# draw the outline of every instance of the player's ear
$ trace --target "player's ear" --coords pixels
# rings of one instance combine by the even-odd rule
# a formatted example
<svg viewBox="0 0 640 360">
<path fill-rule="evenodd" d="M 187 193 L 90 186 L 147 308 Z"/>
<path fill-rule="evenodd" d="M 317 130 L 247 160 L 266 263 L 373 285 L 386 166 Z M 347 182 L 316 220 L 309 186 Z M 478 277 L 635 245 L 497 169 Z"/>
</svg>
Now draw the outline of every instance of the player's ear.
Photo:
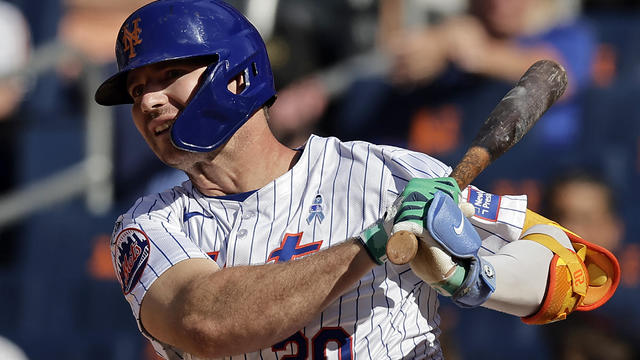
<svg viewBox="0 0 640 360">
<path fill-rule="evenodd" d="M 228 90 L 232 93 L 236 95 L 240 94 L 246 87 L 245 72 L 243 71 L 235 76 L 232 80 L 230 80 L 227 86 Z"/>
</svg>

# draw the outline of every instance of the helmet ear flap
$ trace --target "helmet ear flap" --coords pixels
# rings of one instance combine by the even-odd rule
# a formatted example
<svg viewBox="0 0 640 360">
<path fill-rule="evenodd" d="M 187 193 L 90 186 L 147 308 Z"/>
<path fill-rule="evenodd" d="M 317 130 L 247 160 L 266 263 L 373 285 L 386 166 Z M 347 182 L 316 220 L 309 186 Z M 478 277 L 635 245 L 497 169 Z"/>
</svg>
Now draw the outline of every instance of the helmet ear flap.
<svg viewBox="0 0 640 360">
<path fill-rule="evenodd" d="M 229 60 L 225 59 L 210 67 L 205 72 L 202 84 L 182 111 L 174 123 L 171 130 L 171 138 L 174 145 L 180 149 L 193 152 L 211 152 L 228 140 L 252 115 L 266 104 L 270 103 L 275 94 L 272 81 L 266 82 L 259 76 L 265 76 L 260 74 L 252 78 L 250 74 L 251 65 L 255 58 L 263 54 L 256 53 L 234 66 Z M 245 80 L 240 92 L 234 92 L 235 88 L 229 89 L 230 83 L 235 87 L 239 76 Z M 272 79 L 269 71 L 268 78 Z"/>
</svg>

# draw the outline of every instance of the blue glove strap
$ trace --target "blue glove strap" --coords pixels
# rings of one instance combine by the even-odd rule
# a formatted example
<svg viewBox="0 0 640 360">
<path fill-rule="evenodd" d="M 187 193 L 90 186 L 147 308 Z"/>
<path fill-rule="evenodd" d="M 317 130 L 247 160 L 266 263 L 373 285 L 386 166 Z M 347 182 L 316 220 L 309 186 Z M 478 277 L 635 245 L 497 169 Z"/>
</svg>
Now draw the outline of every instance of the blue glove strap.
<svg viewBox="0 0 640 360">
<path fill-rule="evenodd" d="M 477 256 L 471 259 L 470 266 L 466 279 L 456 292 L 452 295 L 452 299 L 458 306 L 466 308 L 476 307 L 484 303 L 491 295 L 495 290 L 496 285 L 495 278 L 495 271 L 491 263 Z"/>
<path fill-rule="evenodd" d="M 475 307 L 485 302 L 495 289 L 495 272 L 492 265 L 478 256 L 477 253 L 482 241 L 472 224 L 463 214 L 453 199 L 448 195 L 440 191 L 435 193 L 433 201 L 427 213 L 427 228 L 434 240 L 446 250 L 455 257 L 469 260 L 469 267 L 465 280 L 452 296 L 452 300 L 461 307 Z"/>
<path fill-rule="evenodd" d="M 450 253 L 455 256 L 461 258 L 466 258 L 475 257 L 482 242 L 479 236 L 470 222 L 464 215 L 452 198 L 443 192 L 437 191 L 427 214 L 427 229 L 435 240 Z"/>
</svg>

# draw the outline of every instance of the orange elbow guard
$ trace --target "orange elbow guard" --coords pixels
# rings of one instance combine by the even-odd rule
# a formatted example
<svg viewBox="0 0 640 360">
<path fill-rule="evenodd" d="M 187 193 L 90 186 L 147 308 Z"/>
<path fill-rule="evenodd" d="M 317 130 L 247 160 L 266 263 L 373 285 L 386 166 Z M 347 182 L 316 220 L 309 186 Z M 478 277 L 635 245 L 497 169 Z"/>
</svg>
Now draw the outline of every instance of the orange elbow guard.
<svg viewBox="0 0 640 360">
<path fill-rule="evenodd" d="M 537 225 L 548 225 L 540 227 L 529 221 L 525 226 L 525 235 L 523 239 L 535 241 L 551 250 L 554 254 L 550 266 L 546 294 L 540 309 L 532 315 L 521 319 L 528 324 L 543 324 L 564 319 L 573 311 L 587 311 L 592 310 L 606 303 L 614 293 L 620 281 L 620 269 L 618 261 L 613 254 L 604 248 L 586 241 L 576 234 L 549 220 L 528 210 L 527 218 L 536 220 Z M 567 236 L 575 251 L 568 249 L 556 240 L 561 236 Z"/>
</svg>

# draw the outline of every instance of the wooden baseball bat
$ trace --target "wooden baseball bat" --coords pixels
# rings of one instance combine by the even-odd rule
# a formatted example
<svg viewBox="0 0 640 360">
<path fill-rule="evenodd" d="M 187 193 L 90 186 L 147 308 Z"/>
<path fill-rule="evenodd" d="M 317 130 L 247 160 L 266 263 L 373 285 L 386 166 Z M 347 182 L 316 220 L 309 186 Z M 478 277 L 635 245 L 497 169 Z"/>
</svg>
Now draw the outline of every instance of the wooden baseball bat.
<svg viewBox="0 0 640 360">
<path fill-rule="evenodd" d="M 535 123 L 564 92 L 567 86 L 567 77 L 565 69 L 556 62 L 549 60 L 540 60 L 532 65 L 524 74 L 517 83 L 502 99 L 493 110 L 481 128 L 467 151 L 460 162 L 454 169 L 450 176 L 454 178 L 462 190 L 467 186 L 490 164 L 523 138 Z M 388 259 L 395 264 L 406 264 L 414 258 L 418 250 L 418 240 L 413 233 L 406 231 L 400 231 L 391 235 L 387 244 L 386 251 Z"/>
</svg>

